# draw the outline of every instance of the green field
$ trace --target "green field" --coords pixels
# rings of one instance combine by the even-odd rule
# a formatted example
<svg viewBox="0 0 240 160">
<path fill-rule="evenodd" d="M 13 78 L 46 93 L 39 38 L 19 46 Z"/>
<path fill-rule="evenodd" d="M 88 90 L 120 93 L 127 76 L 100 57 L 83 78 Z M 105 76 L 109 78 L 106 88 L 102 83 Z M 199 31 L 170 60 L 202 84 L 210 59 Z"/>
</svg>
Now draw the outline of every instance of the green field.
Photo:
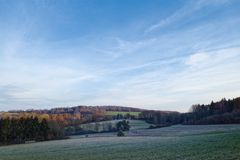
<svg viewBox="0 0 240 160">
<path fill-rule="evenodd" d="M 73 136 L 71 139 L 55 141 L 43 142 L 28 144 L 6 146 L 0 147 L 0 160 L 159 160 L 164 159 L 173 160 L 177 159 L 192 160 L 197 160 L 201 159 L 206 160 L 235 160 L 240 159 L 240 125 L 202 125 L 188 126 L 178 125 L 169 127 L 154 129 L 144 129 L 147 125 L 140 121 L 134 121 L 132 129 L 128 132 L 126 137 L 116 137 L 116 133 L 100 134 L 94 134 L 86 138 L 82 136 Z"/>
<path fill-rule="evenodd" d="M 138 115 L 142 112 L 127 112 L 113 111 L 106 111 L 106 115 L 115 116 L 119 115 L 118 114 L 122 115 L 126 115 L 129 114 L 133 116 L 140 116 Z"/>
</svg>

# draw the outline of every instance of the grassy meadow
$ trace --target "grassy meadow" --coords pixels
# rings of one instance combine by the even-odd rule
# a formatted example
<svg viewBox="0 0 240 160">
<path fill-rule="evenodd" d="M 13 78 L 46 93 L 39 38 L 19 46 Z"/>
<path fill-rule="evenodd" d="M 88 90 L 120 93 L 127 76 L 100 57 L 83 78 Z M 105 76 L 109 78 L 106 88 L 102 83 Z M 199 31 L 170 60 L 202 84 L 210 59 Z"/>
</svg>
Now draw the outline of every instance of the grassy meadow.
<svg viewBox="0 0 240 160">
<path fill-rule="evenodd" d="M 69 139 L 65 140 L 52 141 L 35 143 L 6 146 L 0 147 L 0 160 L 74 160 L 124 160 L 155 160 L 166 159 L 173 160 L 177 159 L 192 160 L 197 160 L 202 159 L 207 160 L 232 159 L 230 160 L 240 159 L 240 125 L 202 125 L 188 126 L 178 125 L 169 127 L 154 129 L 144 129 L 149 125 L 141 121 L 134 121 L 131 123 L 132 129 L 126 133 L 126 137 L 116 137 L 116 133 L 91 134 L 87 139 L 83 136 L 74 136 Z"/>
</svg>

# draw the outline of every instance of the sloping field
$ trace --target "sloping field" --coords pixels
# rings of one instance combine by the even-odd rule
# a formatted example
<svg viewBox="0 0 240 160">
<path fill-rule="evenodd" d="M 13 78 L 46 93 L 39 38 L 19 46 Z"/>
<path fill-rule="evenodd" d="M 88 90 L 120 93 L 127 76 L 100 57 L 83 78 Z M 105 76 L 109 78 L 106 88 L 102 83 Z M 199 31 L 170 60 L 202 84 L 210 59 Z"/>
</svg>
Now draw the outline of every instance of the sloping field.
<svg viewBox="0 0 240 160">
<path fill-rule="evenodd" d="M 149 128 L 151 124 L 144 122 L 146 121 L 138 120 L 130 120 L 129 123 L 131 127 L 130 130 L 137 129 L 145 129 Z"/>
<path fill-rule="evenodd" d="M 16 145 L 0 147 L 0 160 L 157 160 L 166 159 L 173 160 L 177 159 L 192 160 L 197 160 L 201 159 L 212 160 L 230 159 L 235 160 L 239 159 L 240 155 L 240 125 L 223 125 L 201 126 L 182 126 L 179 125 L 175 126 L 151 130 L 147 129 L 134 130 L 145 134 L 149 133 L 149 135 L 143 136 L 137 136 L 117 137 L 113 134 L 108 137 L 97 137 L 83 138 L 79 137 L 74 139 L 44 142 L 30 144 Z"/>
<path fill-rule="evenodd" d="M 240 131 L 240 125 L 230 124 L 228 125 L 176 125 L 168 127 L 159 128 L 153 129 L 139 129 L 135 132 L 131 132 L 130 130 L 130 134 L 133 136 L 154 136 L 167 137 L 184 136 L 201 134 L 214 133 L 222 133 L 229 132 Z"/>
<path fill-rule="evenodd" d="M 146 121 L 138 120 L 128 120 L 131 127 L 129 132 L 125 132 L 126 135 L 131 136 L 131 135 L 135 136 L 139 135 L 140 131 L 139 133 L 140 130 L 143 135 L 144 133 L 142 132 L 148 131 L 145 129 L 149 128 L 149 127 L 151 124 L 144 122 Z M 96 132 L 96 124 L 98 124 L 98 131 L 103 131 L 105 125 L 112 124 L 112 126 L 115 126 L 118 121 L 122 121 L 120 120 L 112 120 L 110 121 L 106 121 L 94 123 L 89 123 L 80 125 L 80 127 L 84 129 L 84 130 L 88 130 Z M 88 137 L 110 137 L 114 136 L 114 137 L 118 134 L 115 132 L 108 132 L 106 133 L 100 133 L 88 134 Z M 70 137 L 76 139 L 85 137 L 85 135 L 78 135 L 76 136 L 72 136 Z"/>
<path fill-rule="evenodd" d="M 95 122 L 84 124 L 79 125 L 79 127 L 83 129 L 83 130 L 90 131 L 98 132 L 107 131 L 109 127 L 109 126 L 114 127 L 115 127 L 117 122 L 122 121 L 120 120 L 113 120 L 109 121 Z M 145 129 L 149 127 L 150 125 L 151 124 L 144 122 L 146 121 L 138 120 L 128 120 L 131 127 L 130 129 L 132 130 L 133 129 Z"/>
</svg>

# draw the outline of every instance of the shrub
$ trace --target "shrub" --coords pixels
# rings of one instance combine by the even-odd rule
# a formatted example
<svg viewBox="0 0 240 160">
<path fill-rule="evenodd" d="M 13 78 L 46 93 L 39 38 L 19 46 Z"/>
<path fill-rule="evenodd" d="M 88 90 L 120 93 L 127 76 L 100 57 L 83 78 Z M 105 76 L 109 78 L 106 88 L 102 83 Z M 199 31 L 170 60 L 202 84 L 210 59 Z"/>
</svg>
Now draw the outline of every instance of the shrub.
<svg viewBox="0 0 240 160">
<path fill-rule="evenodd" d="M 119 130 L 117 134 L 118 137 L 122 137 L 125 136 L 124 132 L 120 130 Z"/>
</svg>

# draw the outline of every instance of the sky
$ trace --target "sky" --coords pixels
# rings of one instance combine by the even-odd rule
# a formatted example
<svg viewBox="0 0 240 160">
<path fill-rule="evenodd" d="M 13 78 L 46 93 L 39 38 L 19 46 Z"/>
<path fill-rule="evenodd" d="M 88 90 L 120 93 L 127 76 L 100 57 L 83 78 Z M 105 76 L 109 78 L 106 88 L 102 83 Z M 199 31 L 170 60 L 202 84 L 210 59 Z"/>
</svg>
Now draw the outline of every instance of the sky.
<svg viewBox="0 0 240 160">
<path fill-rule="evenodd" d="M 240 96 L 240 0 L 234 0 L 141 0 L 7 0 L 0 0 L 0 111 L 10 110 L 41 109 L 82 105 L 116 105 L 158 110 L 167 110 L 183 112 L 187 112 L 192 104 L 207 104 L 225 97 L 232 98 Z"/>
</svg>

